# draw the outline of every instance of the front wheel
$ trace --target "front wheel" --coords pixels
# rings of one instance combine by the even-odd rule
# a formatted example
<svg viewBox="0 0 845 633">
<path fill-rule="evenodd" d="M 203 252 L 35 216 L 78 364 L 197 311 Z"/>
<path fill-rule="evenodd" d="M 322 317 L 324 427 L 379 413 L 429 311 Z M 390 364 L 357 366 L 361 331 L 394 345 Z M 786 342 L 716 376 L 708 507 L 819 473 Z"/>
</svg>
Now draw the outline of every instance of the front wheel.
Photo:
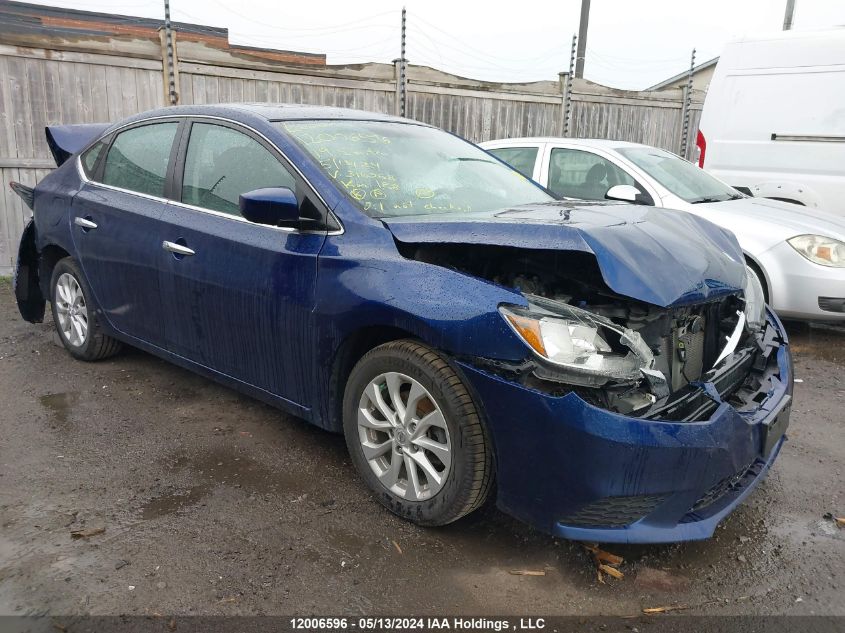
<svg viewBox="0 0 845 633">
<path fill-rule="evenodd" d="M 71 355 L 78 359 L 88 361 L 100 360 L 116 354 L 121 346 L 120 342 L 104 334 L 100 327 L 89 299 L 90 294 L 77 263 L 70 257 L 66 257 L 56 264 L 52 274 L 50 286 L 50 297 L 53 320 L 63 345 Z"/>
<path fill-rule="evenodd" d="M 414 341 L 402 340 L 385 344 L 370 351 L 356 364 L 346 385 L 344 401 L 344 434 L 353 463 L 380 503 L 396 514 L 421 525 L 443 525 L 456 520 L 481 506 L 489 495 L 493 477 L 493 462 L 489 442 L 478 411 L 464 384 L 443 357 L 433 349 Z"/>
</svg>

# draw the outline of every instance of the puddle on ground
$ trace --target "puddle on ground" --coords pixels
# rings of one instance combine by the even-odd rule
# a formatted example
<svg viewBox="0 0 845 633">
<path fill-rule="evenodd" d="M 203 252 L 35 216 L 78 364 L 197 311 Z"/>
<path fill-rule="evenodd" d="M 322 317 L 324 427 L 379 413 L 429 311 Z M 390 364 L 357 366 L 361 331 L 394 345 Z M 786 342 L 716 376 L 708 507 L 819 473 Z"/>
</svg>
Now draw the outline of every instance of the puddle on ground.
<svg viewBox="0 0 845 633">
<path fill-rule="evenodd" d="M 350 556 L 356 556 L 365 552 L 370 553 L 377 553 L 380 548 L 377 542 L 369 541 L 363 537 L 351 531 L 333 526 L 329 526 L 326 531 L 326 542 L 334 548 Z"/>
<path fill-rule="evenodd" d="M 193 454 L 182 451 L 170 456 L 165 463 L 165 468 L 175 471 L 185 471 L 200 482 L 185 491 L 176 492 L 151 499 L 142 506 L 141 515 L 143 519 L 152 519 L 176 513 L 195 504 L 210 493 L 216 486 L 228 486 L 240 489 L 246 494 L 293 494 L 300 495 L 310 490 L 311 478 L 307 471 L 292 473 L 282 470 L 275 470 L 268 468 L 246 454 L 240 454 L 226 448 L 218 448 Z"/>
<path fill-rule="evenodd" d="M 80 398 L 80 394 L 76 392 L 66 392 L 62 393 L 47 394 L 40 397 L 39 400 L 42 406 L 46 408 L 52 415 L 55 421 L 62 425 L 67 425 L 70 414 Z"/>
<path fill-rule="evenodd" d="M 307 473 L 301 473 L 299 477 L 288 472 L 271 470 L 245 453 L 241 454 L 224 448 L 218 448 L 196 454 L 181 453 L 172 457 L 168 465 L 174 470 L 187 470 L 211 484 L 219 484 L 238 485 L 252 492 L 265 493 L 279 492 L 285 490 L 295 491 L 306 486 L 308 479 Z"/>
<path fill-rule="evenodd" d="M 201 485 L 182 492 L 177 492 L 152 499 L 142 506 L 141 511 L 141 517 L 145 520 L 153 519 L 176 513 L 185 508 L 192 506 L 197 503 L 210 492 L 211 486 L 205 485 Z"/>
</svg>

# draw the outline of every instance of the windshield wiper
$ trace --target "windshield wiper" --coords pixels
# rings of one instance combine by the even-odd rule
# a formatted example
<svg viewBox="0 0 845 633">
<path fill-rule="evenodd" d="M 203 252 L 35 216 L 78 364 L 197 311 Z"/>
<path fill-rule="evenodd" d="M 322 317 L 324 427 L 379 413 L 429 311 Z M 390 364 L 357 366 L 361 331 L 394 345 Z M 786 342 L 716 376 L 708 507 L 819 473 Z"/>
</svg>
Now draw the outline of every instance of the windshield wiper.
<svg viewBox="0 0 845 633">
<path fill-rule="evenodd" d="M 727 200 L 723 198 L 707 197 L 702 198 L 690 201 L 692 204 L 707 203 L 722 202 Z M 727 199 L 732 199 L 731 197 Z"/>
<path fill-rule="evenodd" d="M 454 157 L 450 159 L 450 161 L 471 162 L 479 162 L 491 164 L 496 164 L 496 162 L 486 159 L 471 157 Z"/>
<path fill-rule="evenodd" d="M 735 194 L 730 194 L 725 197 L 706 197 L 698 199 L 691 201 L 690 200 L 691 204 L 708 203 L 721 202 L 742 199 L 746 197 L 742 194 L 739 193 Z"/>
</svg>

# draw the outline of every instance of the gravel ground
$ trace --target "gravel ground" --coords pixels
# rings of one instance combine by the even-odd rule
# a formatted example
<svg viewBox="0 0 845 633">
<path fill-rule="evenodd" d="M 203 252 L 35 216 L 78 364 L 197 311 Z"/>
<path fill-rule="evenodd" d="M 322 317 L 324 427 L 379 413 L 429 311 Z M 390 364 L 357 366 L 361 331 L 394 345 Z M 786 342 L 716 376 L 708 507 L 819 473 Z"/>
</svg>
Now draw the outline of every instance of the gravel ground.
<svg viewBox="0 0 845 633">
<path fill-rule="evenodd" d="M 421 529 L 395 518 L 372 501 L 353 473 L 342 439 L 141 352 L 129 350 L 103 363 L 74 362 L 57 343 L 50 324 L 23 323 L 16 311 L 8 281 L 0 282 L 0 614 L 425 614 L 429 613 L 627 615 L 646 607 L 682 605 L 699 614 L 845 614 L 845 532 L 823 515 L 845 515 L 845 424 L 842 413 L 845 403 L 845 328 L 791 324 L 797 378 L 789 440 L 767 480 L 709 541 L 667 546 L 608 546 L 609 550 L 624 557 L 623 579 L 599 583 L 589 557 L 580 545 L 542 535 L 490 508 L 442 529 Z M 543 576 L 513 576 L 512 570 L 544 570 Z M 100 531 L 90 537 L 72 538 L 72 531 Z"/>
</svg>

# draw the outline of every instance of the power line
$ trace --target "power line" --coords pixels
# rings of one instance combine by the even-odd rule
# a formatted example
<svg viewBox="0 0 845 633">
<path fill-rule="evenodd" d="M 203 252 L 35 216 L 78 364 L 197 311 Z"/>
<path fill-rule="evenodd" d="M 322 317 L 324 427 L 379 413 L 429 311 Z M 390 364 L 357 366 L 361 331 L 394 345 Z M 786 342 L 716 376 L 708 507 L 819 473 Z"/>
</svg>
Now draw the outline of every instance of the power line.
<svg viewBox="0 0 845 633">
<path fill-rule="evenodd" d="M 415 21 L 418 21 L 446 36 L 449 39 L 439 44 L 449 46 L 455 50 L 463 52 L 470 51 L 478 60 L 483 58 L 497 62 L 501 61 L 501 58 L 494 57 L 487 52 L 459 41 L 455 35 L 448 32 L 420 17 L 415 15 Z M 511 58 L 513 62 L 530 62 L 555 53 L 565 52 L 567 45 L 557 45 L 557 46 L 543 53 L 527 58 Z"/>
<path fill-rule="evenodd" d="M 299 27 L 292 29 L 282 26 L 268 25 L 277 30 L 302 32 L 304 31 L 313 32 L 328 32 L 322 34 L 332 34 L 336 29 L 343 30 L 356 30 L 347 28 L 348 27 L 365 22 L 372 19 L 390 15 L 395 15 L 396 11 L 387 11 L 367 16 L 363 16 L 355 20 L 347 21 L 341 24 L 319 27 Z M 242 20 L 248 22 L 262 26 L 268 26 L 267 21 L 260 21 L 244 15 L 233 9 L 219 0 L 210 0 L 215 4 L 231 14 L 236 16 Z M 394 24 L 392 28 L 396 28 Z"/>
<path fill-rule="evenodd" d="M 462 63 L 455 65 L 443 61 L 440 49 L 430 47 L 425 43 L 417 41 L 415 45 L 409 47 L 411 51 L 411 59 L 415 59 L 419 64 L 419 59 L 414 57 L 414 51 L 415 49 L 431 57 L 435 57 L 440 58 L 441 62 L 439 69 L 456 74 L 464 74 L 465 70 L 487 73 L 512 74 L 532 72 L 538 75 L 548 75 L 555 74 L 559 71 L 559 66 L 548 67 L 534 66 L 529 69 L 524 66 L 515 67 L 497 63 L 486 64 L 482 63 Z M 531 80 L 519 81 L 523 83 Z"/>
<path fill-rule="evenodd" d="M 587 51 L 592 61 L 597 61 L 604 62 L 606 66 L 618 69 L 622 69 L 634 67 L 639 68 L 647 67 L 650 68 L 667 68 L 671 66 L 676 68 L 680 65 L 685 63 L 685 60 L 678 58 L 662 61 L 652 61 L 629 58 L 615 58 L 593 50 L 588 47 Z"/>
</svg>

